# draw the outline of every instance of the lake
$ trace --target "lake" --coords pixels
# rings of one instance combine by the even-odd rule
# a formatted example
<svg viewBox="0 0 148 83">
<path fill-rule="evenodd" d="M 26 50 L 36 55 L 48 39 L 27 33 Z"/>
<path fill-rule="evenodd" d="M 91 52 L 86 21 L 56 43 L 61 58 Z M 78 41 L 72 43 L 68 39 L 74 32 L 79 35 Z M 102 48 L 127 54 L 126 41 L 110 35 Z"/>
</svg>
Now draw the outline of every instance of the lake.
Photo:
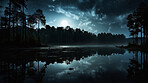
<svg viewBox="0 0 148 83">
<path fill-rule="evenodd" d="M 61 46 L 42 47 L 30 48 L 17 48 L 1 49 L 0 54 L 0 83 L 147 83 L 148 81 L 147 77 L 148 75 L 148 55 L 145 53 L 138 51 L 130 51 L 123 49 L 118 48 L 111 46 L 98 46 L 94 45 L 86 46 L 88 45 L 82 46 L 66 46 Z"/>
</svg>

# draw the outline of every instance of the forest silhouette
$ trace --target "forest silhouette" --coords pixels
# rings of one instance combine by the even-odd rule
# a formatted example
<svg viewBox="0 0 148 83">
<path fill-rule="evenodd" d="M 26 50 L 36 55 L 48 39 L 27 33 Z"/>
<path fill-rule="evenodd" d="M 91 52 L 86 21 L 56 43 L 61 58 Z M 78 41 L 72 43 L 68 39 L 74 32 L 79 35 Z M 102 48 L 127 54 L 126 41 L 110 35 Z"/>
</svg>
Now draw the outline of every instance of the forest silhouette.
<svg viewBox="0 0 148 83">
<path fill-rule="evenodd" d="M 129 47 L 135 46 L 140 47 L 138 46 L 142 46 L 145 48 L 146 45 L 147 47 L 148 32 L 147 28 L 148 26 L 147 21 L 148 23 L 148 18 L 147 13 L 148 15 L 148 9 L 147 5 L 143 2 L 142 1 L 138 8 L 134 10 L 134 12 L 128 15 L 127 20 L 128 20 L 127 27 L 129 27 L 130 36 L 133 37 L 133 42 L 129 41 L 125 36 L 124 34 L 101 33 L 99 33 L 97 35 L 88 31 L 82 30 L 79 28 L 73 29 L 73 28 L 69 26 L 65 27 L 56 27 L 48 25 L 46 25 L 46 18 L 44 15 L 42 10 L 41 9 L 37 9 L 34 13 L 35 14 L 29 15 L 25 14 L 25 9 L 27 9 L 27 4 L 25 3 L 29 0 L 9 0 L 9 3 L 7 7 L 6 6 L 4 12 L 4 16 L 1 17 L 0 24 L 0 40 L 1 38 L 0 44 L 3 45 L 25 45 L 23 46 L 29 45 L 27 46 L 38 45 L 47 44 L 49 45 L 56 44 L 60 45 L 58 44 L 114 44 L 112 45 L 119 44 L 126 44 L 130 42 Z M 141 44 L 138 43 L 140 37 Z M 0 6 L 0 8 L 4 8 L 3 6 Z M 39 27 L 42 25 L 44 27 Z M 140 36 L 138 35 L 139 33 L 140 35 Z"/>
<path fill-rule="evenodd" d="M 93 33 L 87 32 L 89 31 L 82 30 L 78 28 L 74 29 L 69 26 L 65 27 L 59 27 L 55 28 L 54 26 L 46 25 L 46 19 L 41 9 L 36 10 L 34 14 L 30 15 L 25 14 L 24 10 L 27 9 L 27 3 L 26 5 L 27 0 L 9 0 L 9 4 L 8 7 L 5 7 L 4 15 L 5 16 L 1 17 L 0 26 L 1 24 L 0 33 L 0 40 L 1 38 L 0 44 L 3 45 L 26 45 L 30 46 L 32 45 L 51 44 L 116 44 L 125 43 L 125 36 L 122 34 L 101 33 L 100 33 L 97 35 Z M 42 26 L 44 27 L 40 27 L 40 23 Z M 35 27 L 36 26 L 38 27 Z"/>
</svg>

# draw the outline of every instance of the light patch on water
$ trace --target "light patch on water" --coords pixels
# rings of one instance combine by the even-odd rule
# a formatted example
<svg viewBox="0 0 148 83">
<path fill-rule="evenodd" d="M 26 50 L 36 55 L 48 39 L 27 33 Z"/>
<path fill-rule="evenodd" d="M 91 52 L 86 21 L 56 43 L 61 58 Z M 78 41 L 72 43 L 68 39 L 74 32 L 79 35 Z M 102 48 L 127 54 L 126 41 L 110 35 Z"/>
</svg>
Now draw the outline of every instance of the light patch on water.
<svg viewBox="0 0 148 83">
<path fill-rule="evenodd" d="M 55 46 L 51 46 L 50 49 L 56 49 L 69 48 L 86 48 L 99 47 L 116 47 L 113 45 L 57 45 Z"/>
</svg>

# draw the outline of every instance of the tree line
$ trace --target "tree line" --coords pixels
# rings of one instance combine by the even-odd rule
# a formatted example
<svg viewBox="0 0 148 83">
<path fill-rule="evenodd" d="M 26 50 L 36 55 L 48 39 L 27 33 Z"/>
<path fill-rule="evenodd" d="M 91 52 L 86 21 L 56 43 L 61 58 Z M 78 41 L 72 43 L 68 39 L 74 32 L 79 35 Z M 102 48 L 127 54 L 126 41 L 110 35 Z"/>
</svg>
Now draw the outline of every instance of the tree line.
<svg viewBox="0 0 148 83">
<path fill-rule="evenodd" d="M 126 40 L 124 35 L 122 34 L 118 34 L 104 33 L 100 33 L 97 35 L 87 31 L 79 29 L 79 28 L 74 29 L 69 26 L 65 27 L 66 28 L 62 27 L 57 27 L 56 29 L 53 25 L 52 27 L 48 25 L 46 25 L 46 28 L 42 28 L 39 33 L 40 33 L 40 38 L 42 43 L 51 44 L 119 44 L 123 43 L 121 44 L 125 43 L 125 39 Z"/>
<path fill-rule="evenodd" d="M 123 34 L 116 34 L 114 35 L 110 33 L 100 33 L 97 35 L 84 30 L 79 29 L 79 28 L 74 29 L 69 26 L 65 27 L 58 27 L 56 28 L 53 26 L 46 25 L 46 19 L 41 9 L 36 10 L 34 14 L 30 15 L 25 14 L 25 9 L 27 9 L 27 4 L 25 3 L 29 0 L 9 0 L 8 7 L 5 7 L 4 14 L 5 15 L 1 17 L 0 24 L 0 39 L 1 39 L 0 43 L 6 43 L 6 42 L 14 44 L 14 43 L 19 44 L 29 44 L 27 45 L 36 44 L 111 44 L 124 43 L 125 37 Z M 41 28 L 40 25 L 42 25 L 46 28 Z M 38 26 L 37 27 L 37 28 L 34 27 Z"/>
</svg>

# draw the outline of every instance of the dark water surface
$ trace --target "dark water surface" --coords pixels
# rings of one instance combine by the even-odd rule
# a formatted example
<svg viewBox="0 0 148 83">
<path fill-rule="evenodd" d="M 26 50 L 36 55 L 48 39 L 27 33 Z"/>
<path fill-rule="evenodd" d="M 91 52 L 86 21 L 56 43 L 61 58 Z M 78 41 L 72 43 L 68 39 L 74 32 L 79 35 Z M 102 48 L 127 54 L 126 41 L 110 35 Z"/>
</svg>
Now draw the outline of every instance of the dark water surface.
<svg viewBox="0 0 148 83">
<path fill-rule="evenodd" d="M 139 51 L 134 51 L 130 52 L 127 50 L 117 48 L 110 46 L 106 47 L 102 46 L 55 46 L 51 47 L 47 47 L 29 48 L 16 48 L 2 49 L 0 52 L 0 83 L 148 83 L 148 78 L 147 80 L 148 72 L 148 55 Z"/>
</svg>

